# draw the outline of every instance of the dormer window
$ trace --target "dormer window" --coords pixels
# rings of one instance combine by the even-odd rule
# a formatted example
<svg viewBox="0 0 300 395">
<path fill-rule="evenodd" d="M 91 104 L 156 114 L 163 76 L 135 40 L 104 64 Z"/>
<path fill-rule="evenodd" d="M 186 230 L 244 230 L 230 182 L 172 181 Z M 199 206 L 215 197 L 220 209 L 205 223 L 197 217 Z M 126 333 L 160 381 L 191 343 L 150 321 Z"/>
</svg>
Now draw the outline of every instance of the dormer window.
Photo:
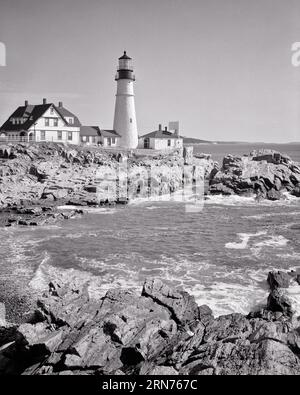
<svg viewBox="0 0 300 395">
<path fill-rule="evenodd" d="M 69 124 L 73 124 L 74 122 L 74 118 L 69 118 Z"/>
<path fill-rule="evenodd" d="M 54 114 L 54 110 L 52 106 L 50 109 L 50 114 Z"/>
</svg>

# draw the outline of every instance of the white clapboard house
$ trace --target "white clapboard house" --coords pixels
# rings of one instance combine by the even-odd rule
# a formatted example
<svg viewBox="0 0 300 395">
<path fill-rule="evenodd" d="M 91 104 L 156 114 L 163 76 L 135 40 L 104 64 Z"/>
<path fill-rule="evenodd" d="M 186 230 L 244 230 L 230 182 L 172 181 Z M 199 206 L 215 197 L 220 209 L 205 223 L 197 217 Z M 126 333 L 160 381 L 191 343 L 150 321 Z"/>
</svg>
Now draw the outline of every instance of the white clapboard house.
<svg viewBox="0 0 300 395">
<path fill-rule="evenodd" d="M 25 101 L 24 105 L 17 108 L 7 120 L 0 128 L 0 141 L 15 142 L 21 141 L 26 142 L 34 141 L 39 142 L 63 142 L 73 144 L 80 144 L 80 128 L 81 124 L 77 116 L 65 108 L 60 101 L 57 107 L 54 103 L 48 103 L 44 98 L 42 104 L 33 105 Z"/>
</svg>

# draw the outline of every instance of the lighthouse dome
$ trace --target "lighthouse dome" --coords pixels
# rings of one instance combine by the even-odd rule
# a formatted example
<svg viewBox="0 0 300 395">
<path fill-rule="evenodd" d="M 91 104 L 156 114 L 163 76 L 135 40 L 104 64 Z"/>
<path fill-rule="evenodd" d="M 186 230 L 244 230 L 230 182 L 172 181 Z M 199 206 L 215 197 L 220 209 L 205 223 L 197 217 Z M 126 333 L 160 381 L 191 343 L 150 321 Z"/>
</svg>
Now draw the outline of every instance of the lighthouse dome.
<svg viewBox="0 0 300 395">
<path fill-rule="evenodd" d="M 133 58 L 130 58 L 127 54 L 125 50 L 123 54 L 119 59 L 119 60 L 124 59 L 130 60 Z"/>
</svg>

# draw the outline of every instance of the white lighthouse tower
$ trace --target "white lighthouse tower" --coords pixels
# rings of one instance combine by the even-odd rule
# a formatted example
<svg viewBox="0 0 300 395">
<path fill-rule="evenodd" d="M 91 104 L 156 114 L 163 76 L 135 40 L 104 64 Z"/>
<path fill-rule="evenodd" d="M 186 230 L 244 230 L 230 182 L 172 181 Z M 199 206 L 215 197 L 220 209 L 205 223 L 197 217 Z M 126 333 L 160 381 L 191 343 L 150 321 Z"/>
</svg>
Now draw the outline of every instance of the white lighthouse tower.
<svg viewBox="0 0 300 395">
<path fill-rule="evenodd" d="M 138 136 L 136 118 L 134 96 L 133 82 L 135 81 L 135 77 L 133 73 L 133 69 L 131 63 L 131 59 L 124 50 L 124 54 L 119 59 L 119 63 L 117 73 L 115 79 L 117 82 L 117 90 L 115 107 L 114 122 L 113 128 L 121 137 L 119 145 L 125 148 L 135 149 L 138 145 Z"/>
</svg>

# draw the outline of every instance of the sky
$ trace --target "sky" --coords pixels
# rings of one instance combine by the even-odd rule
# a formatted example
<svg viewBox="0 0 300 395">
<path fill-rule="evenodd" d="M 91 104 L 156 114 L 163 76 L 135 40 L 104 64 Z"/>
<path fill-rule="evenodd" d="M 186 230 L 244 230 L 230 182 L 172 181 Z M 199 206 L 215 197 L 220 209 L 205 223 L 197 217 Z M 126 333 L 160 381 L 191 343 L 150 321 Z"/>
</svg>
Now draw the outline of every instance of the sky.
<svg viewBox="0 0 300 395">
<path fill-rule="evenodd" d="M 0 41 L 6 45 L 6 67 L 0 67 L 0 125 L 26 98 L 32 104 L 41 103 L 44 97 L 50 102 L 63 101 L 65 107 L 77 115 L 84 125 L 98 125 L 102 128 L 112 128 L 113 122 L 116 86 L 114 79 L 118 59 L 125 49 L 132 58 L 136 75 L 135 98 L 139 135 L 156 130 L 159 123 L 167 125 L 169 121 L 179 121 L 181 135 L 208 140 L 225 141 L 252 141 L 281 142 L 300 141 L 300 67 L 293 67 L 291 47 L 294 42 L 300 42 L 300 0 L 14 0 L 0 0 Z"/>
</svg>

